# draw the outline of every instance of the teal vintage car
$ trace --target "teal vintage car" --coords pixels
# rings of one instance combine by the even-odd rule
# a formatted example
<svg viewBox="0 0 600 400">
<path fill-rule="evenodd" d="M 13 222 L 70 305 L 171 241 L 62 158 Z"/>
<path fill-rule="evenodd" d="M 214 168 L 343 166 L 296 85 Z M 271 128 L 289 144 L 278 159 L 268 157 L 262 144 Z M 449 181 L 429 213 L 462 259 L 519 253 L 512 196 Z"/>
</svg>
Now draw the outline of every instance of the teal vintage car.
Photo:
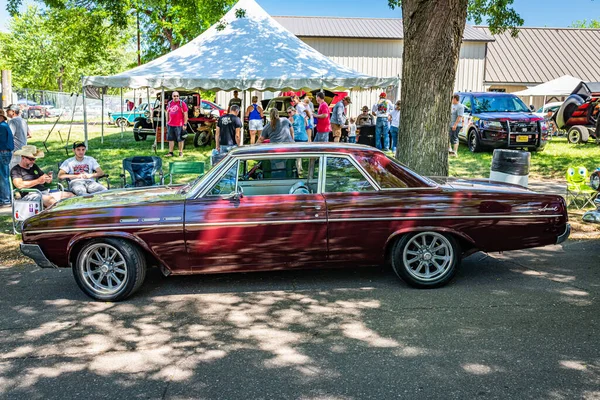
<svg viewBox="0 0 600 400">
<path fill-rule="evenodd" d="M 111 124 L 115 124 L 117 126 L 127 127 L 134 124 L 136 118 L 141 117 L 149 117 L 149 112 L 148 103 L 141 103 L 131 111 L 115 112 L 109 112 L 108 114 Z"/>
</svg>

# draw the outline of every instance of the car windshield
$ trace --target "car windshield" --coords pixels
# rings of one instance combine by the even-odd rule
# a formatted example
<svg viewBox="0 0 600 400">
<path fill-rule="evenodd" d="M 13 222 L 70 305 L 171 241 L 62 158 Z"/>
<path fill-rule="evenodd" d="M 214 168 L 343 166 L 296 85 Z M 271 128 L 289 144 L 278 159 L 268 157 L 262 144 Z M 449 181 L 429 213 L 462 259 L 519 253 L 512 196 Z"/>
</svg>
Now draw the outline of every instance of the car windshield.
<svg viewBox="0 0 600 400">
<path fill-rule="evenodd" d="M 530 112 L 529 108 L 516 96 L 481 95 L 473 96 L 474 113 L 491 112 Z"/>
</svg>

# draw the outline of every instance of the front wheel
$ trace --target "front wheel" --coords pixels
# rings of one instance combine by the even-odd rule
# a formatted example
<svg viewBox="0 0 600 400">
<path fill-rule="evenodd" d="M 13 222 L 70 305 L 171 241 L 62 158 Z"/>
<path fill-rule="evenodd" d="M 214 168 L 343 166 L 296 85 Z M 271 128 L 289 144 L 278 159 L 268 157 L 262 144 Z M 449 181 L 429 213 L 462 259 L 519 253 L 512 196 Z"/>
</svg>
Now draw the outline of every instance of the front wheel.
<svg viewBox="0 0 600 400">
<path fill-rule="evenodd" d="M 468 139 L 468 146 L 470 151 L 474 153 L 479 152 L 482 150 L 482 146 L 480 145 L 478 137 L 476 131 L 473 130 L 469 132 Z"/>
<path fill-rule="evenodd" d="M 211 132 L 203 130 L 204 131 L 199 131 L 195 133 L 194 140 L 194 147 L 201 147 L 209 145 L 212 139 L 212 135 Z"/>
<path fill-rule="evenodd" d="M 451 236 L 431 231 L 426 231 L 405 235 L 397 241 L 392 250 L 391 263 L 394 272 L 409 285 L 418 288 L 433 288 L 440 287 L 448 283 L 456 274 L 460 261 L 460 248 L 456 240 Z"/>
<path fill-rule="evenodd" d="M 126 128 L 128 126 L 128 122 L 127 120 L 123 118 L 120 118 L 115 121 L 117 127 Z"/>
<path fill-rule="evenodd" d="M 131 243 L 121 239 L 111 238 L 90 240 L 80 251 L 72 268 L 75 279 L 81 290 L 92 299 L 103 301 L 118 301 L 126 299 L 140 287 L 144 280 L 146 272 L 145 258 L 139 248 Z"/>
</svg>

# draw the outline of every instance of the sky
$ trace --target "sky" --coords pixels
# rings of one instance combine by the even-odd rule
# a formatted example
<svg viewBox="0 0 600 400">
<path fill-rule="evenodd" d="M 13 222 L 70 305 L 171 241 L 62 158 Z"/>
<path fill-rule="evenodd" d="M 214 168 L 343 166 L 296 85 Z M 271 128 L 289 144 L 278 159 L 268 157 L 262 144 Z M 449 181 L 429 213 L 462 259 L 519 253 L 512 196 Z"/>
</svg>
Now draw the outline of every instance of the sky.
<svg viewBox="0 0 600 400">
<path fill-rule="evenodd" d="M 256 0 L 270 15 L 307 16 L 367 17 L 372 18 L 401 18 L 400 9 L 392 10 L 387 6 L 387 0 L 332 0 L 328 1 L 316 0 L 295 1 L 283 0 Z M 590 19 L 600 19 L 600 0 L 514 0 L 514 8 L 525 21 L 524 26 L 535 27 L 567 27 L 577 20 Z M 6 10 L 7 0 L 0 0 L 0 30 L 7 31 L 7 24 L 9 16 Z M 35 4 L 35 0 L 24 0 L 24 4 Z"/>
</svg>

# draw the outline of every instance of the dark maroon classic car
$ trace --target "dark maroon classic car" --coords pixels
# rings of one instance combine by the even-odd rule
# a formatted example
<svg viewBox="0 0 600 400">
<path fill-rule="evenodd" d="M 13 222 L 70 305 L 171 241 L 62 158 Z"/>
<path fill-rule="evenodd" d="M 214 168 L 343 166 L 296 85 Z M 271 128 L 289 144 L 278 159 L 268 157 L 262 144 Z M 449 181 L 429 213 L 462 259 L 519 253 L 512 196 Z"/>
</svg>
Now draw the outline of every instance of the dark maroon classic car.
<svg viewBox="0 0 600 400">
<path fill-rule="evenodd" d="M 25 222 L 21 250 L 43 268 L 72 268 L 76 282 L 87 295 L 98 300 L 115 301 L 127 298 L 141 286 L 147 266 L 158 266 L 164 274 L 222 273 L 318 267 L 371 266 L 389 262 L 395 273 L 410 285 L 421 288 L 439 287 L 450 281 L 455 274 L 462 258 L 479 250 L 488 252 L 528 248 L 564 242 L 570 233 L 565 203 L 561 196 L 539 194 L 517 186 L 480 180 L 432 179 L 422 177 L 373 148 L 359 145 L 325 144 L 302 144 L 246 146 L 232 151 L 206 175 L 185 186 L 113 190 L 89 196 L 64 200 Z"/>
</svg>

